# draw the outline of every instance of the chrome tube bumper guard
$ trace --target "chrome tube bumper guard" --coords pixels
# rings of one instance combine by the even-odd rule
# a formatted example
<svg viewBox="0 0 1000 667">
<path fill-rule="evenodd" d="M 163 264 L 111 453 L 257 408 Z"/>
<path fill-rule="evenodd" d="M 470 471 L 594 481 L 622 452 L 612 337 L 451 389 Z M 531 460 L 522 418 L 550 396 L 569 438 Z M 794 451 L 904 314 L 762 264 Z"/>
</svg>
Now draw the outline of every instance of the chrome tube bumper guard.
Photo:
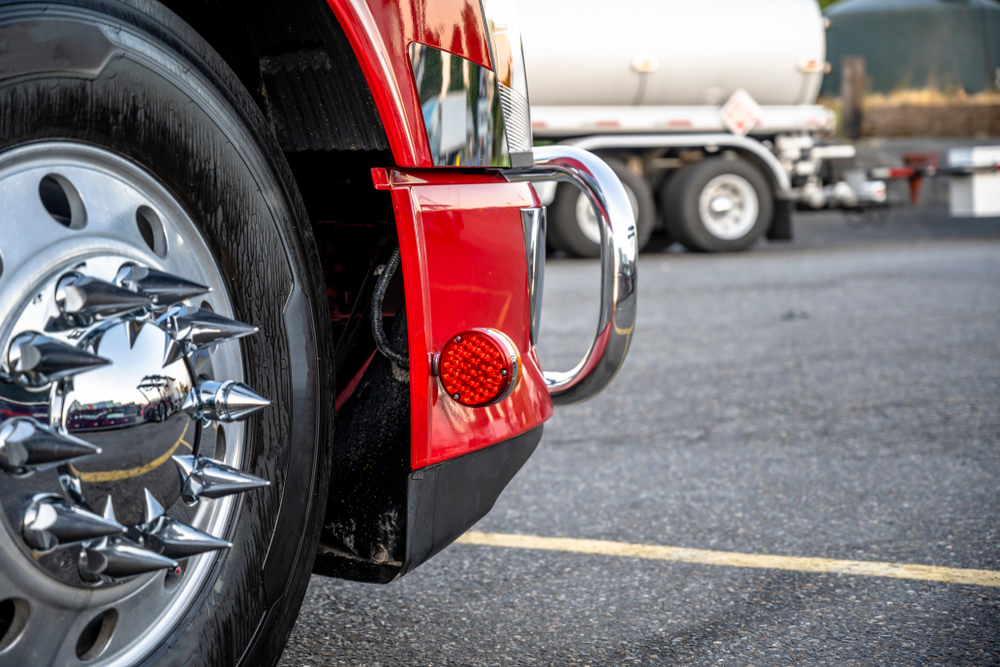
<svg viewBox="0 0 1000 667">
<path fill-rule="evenodd" d="M 628 351 L 636 319 L 637 243 L 634 217 L 626 191 L 610 167 L 597 156 L 583 149 L 564 145 L 554 145 L 534 148 L 535 165 L 531 168 L 503 170 L 510 181 L 540 181 L 549 180 L 573 183 L 590 199 L 600 224 L 602 277 L 600 312 L 596 336 L 584 358 L 572 370 L 565 372 L 545 372 L 544 377 L 554 404 L 563 405 L 583 402 L 595 396 L 609 384 L 620 368 Z"/>
</svg>

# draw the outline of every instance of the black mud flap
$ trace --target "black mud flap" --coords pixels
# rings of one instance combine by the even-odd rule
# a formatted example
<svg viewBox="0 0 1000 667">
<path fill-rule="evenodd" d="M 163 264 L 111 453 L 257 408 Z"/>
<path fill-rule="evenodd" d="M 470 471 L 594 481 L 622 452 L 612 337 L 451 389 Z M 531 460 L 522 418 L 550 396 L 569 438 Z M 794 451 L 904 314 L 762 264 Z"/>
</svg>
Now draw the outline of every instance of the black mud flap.
<svg viewBox="0 0 1000 667">
<path fill-rule="evenodd" d="M 774 241 L 790 241 L 793 239 L 792 218 L 792 213 L 794 206 L 793 202 L 788 200 L 775 200 L 774 205 L 774 210 L 773 221 L 766 234 L 766 239 Z"/>
<path fill-rule="evenodd" d="M 313 571 L 321 575 L 374 583 L 387 583 L 414 569 L 453 542 L 489 512 L 503 490 L 535 450 L 542 436 L 544 427 L 540 426 L 528 432 L 478 451 L 412 472 L 407 476 L 405 515 L 402 507 L 388 515 L 405 516 L 405 538 L 402 561 L 378 563 L 374 558 L 364 558 L 344 547 L 343 542 L 333 545 L 326 543 L 317 558 Z"/>
<path fill-rule="evenodd" d="M 399 575 L 408 572 L 438 553 L 470 528 L 490 511 L 503 490 L 532 454 L 540 441 L 544 427 L 540 426 L 528 432 L 478 451 L 413 472 L 408 477 L 408 496 L 407 558 Z"/>
</svg>

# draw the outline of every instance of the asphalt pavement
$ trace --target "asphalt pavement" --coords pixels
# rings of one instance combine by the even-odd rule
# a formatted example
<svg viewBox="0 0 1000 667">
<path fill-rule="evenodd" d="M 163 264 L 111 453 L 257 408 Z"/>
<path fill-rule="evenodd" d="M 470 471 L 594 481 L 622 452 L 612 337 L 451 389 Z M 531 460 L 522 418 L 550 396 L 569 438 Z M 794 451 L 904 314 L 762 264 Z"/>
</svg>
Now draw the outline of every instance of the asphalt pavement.
<svg viewBox="0 0 1000 667">
<path fill-rule="evenodd" d="M 1000 219 L 952 221 L 932 183 L 921 207 L 865 219 L 824 213 L 797 216 L 794 243 L 762 243 L 747 253 L 726 256 L 692 255 L 675 249 L 640 258 L 640 314 L 630 355 L 611 388 L 590 403 L 557 409 L 536 452 L 475 531 L 708 550 L 712 552 L 914 564 L 998 573 L 1000 562 Z M 314 577 L 282 666 L 366 665 L 1000 665 L 1000 587 L 780 569 L 755 560 L 742 567 L 551 550 L 456 544 L 398 582 L 379 587 Z M 548 368 L 571 366 L 593 336 L 599 271 L 595 262 L 553 259 L 547 266 L 541 357 Z"/>
</svg>

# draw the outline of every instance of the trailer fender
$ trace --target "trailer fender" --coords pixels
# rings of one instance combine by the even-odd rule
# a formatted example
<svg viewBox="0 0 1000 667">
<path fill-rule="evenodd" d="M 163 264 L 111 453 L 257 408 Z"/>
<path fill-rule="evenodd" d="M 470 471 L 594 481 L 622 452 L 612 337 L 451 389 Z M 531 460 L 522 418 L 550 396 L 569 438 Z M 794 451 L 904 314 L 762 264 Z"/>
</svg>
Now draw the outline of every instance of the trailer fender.
<svg viewBox="0 0 1000 667">
<path fill-rule="evenodd" d="M 792 198 L 790 179 L 776 156 L 759 141 L 752 138 L 720 133 L 718 134 L 683 134 L 669 135 L 665 134 L 617 135 L 597 135 L 568 140 L 561 143 L 592 151 L 613 148 L 702 148 L 715 147 L 719 149 L 733 149 L 748 156 L 761 167 L 772 183 L 776 200 L 787 200 Z"/>
</svg>

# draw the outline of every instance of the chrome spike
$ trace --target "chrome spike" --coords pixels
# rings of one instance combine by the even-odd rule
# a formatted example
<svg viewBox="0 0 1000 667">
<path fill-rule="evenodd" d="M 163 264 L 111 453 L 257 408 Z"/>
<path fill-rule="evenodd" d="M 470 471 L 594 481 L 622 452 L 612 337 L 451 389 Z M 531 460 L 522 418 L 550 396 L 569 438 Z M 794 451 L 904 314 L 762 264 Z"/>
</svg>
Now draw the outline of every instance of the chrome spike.
<svg viewBox="0 0 1000 667">
<path fill-rule="evenodd" d="M 125 323 L 126 325 L 125 330 L 130 349 L 134 348 L 135 343 L 144 325 L 144 322 L 135 320 L 129 320 Z"/>
<path fill-rule="evenodd" d="M 156 306 L 167 306 L 185 299 L 211 292 L 210 288 L 161 271 L 132 264 L 125 264 L 119 271 L 116 277 L 116 283 L 122 287 L 133 292 L 139 292 L 148 296 Z"/>
<path fill-rule="evenodd" d="M 197 309 L 190 311 L 184 309 L 175 314 L 169 314 L 163 320 L 164 327 L 171 333 L 174 340 L 168 341 L 164 359 L 164 366 L 177 360 L 185 352 L 200 349 L 212 344 L 229 341 L 257 333 L 258 328 L 214 313 L 207 310 Z"/>
<path fill-rule="evenodd" d="M 247 385 L 231 381 L 219 382 L 202 379 L 186 398 L 182 408 L 194 417 L 223 422 L 241 421 L 270 405 L 270 401 L 256 393 Z"/>
<path fill-rule="evenodd" d="M 145 524 L 139 527 L 143 545 L 167 557 L 183 558 L 210 551 L 228 548 L 232 546 L 230 542 L 216 538 L 191 526 L 166 516 L 162 507 L 151 493 L 146 488 Z"/>
<path fill-rule="evenodd" d="M 161 505 L 147 488 L 144 488 L 144 522 L 146 525 L 151 524 L 160 518 L 165 516 L 165 511 Z"/>
<path fill-rule="evenodd" d="M 182 358 L 189 351 L 184 344 L 172 337 L 168 336 L 166 339 L 162 363 L 162 368 L 165 368 L 176 361 Z"/>
<path fill-rule="evenodd" d="M 219 315 L 207 310 L 197 309 L 171 318 L 172 332 L 177 339 L 198 347 L 203 347 L 210 344 L 228 341 L 257 333 L 259 328 Z"/>
<path fill-rule="evenodd" d="M 172 558 L 159 554 L 122 537 L 105 538 L 98 543 L 83 545 L 78 562 L 81 580 L 93 582 L 100 581 L 102 576 L 119 579 L 155 571 L 167 569 L 179 572 L 180 565 Z"/>
<path fill-rule="evenodd" d="M 22 536 L 27 544 L 37 550 L 49 550 L 56 547 L 124 533 L 126 528 L 113 520 L 108 520 L 51 495 L 41 495 L 35 497 L 25 509 L 22 520 Z"/>
<path fill-rule="evenodd" d="M 199 418 L 201 414 L 198 398 L 198 389 L 197 387 L 189 391 L 181 405 L 181 409 L 194 418 Z"/>
<path fill-rule="evenodd" d="M 55 303 L 63 315 L 90 322 L 94 320 L 103 320 L 153 305 L 151 298 L 142 293 L 136 293 L 113 284 L 93 277 L 85 277 L 74 272 L 61 279 L 55 290 Z"/>
<path fill-rule="evenodd" d="M 103 512 L 103 516 L 106 520 L 111 521 L 117 523 L 117 522 L 114 510 L 112 497 L 109 494 L 106 498 L 105 507 Z"/>
<path fill-rule="evenodd" d="M 21 473 L 45 469 L 84 456 L 101 453 L 101 449 L 72 436 L 60 434 L 29 417 L 15 417 L 0 423 L 0 468 L 10 473 Z"/>
<path fill-rule="evenodd" d="M 87 503 L 82 491 L 82 484 L 80 479 L 67 470 L 66 472 L 60 472 L 59 477 L 59 483 L 64 496 L 72 503 L 79 505 L 86 505 Z"/>
<path fill-rule="evenodd" d="M 31 332 L 25 332 L 14 338 L 7 353 L 7 361 L 11 376 L 23 384 L 35 387 L 41 387 L 51 382 L 102 366 L 110 364 L 108 360 L 42 334 Z"/>
<path fill-rule="evenodd" d="M 182 474 L 182 487 L 181 496 L 187 503 L 195 503 L 201 498 L 217 498 L 258 488 L 269 486 L 270 482 L 208 458 L 192 456 L 174 456 L 173 459 Z"/>
<path fill-rule="evenodd" d="M 159 570 L 170 569 L 179 572 L 179 564 L 169 557 L 159 554 L 120 536 L 111 536 L 83 543 L 78 562 L 78 570 L 82 581 L 97 582 L 104 577 L 119 579 Z M 103 514 L 106 520 L 115 521 L 112 497 L 108 495 Z"/>
</svg>

